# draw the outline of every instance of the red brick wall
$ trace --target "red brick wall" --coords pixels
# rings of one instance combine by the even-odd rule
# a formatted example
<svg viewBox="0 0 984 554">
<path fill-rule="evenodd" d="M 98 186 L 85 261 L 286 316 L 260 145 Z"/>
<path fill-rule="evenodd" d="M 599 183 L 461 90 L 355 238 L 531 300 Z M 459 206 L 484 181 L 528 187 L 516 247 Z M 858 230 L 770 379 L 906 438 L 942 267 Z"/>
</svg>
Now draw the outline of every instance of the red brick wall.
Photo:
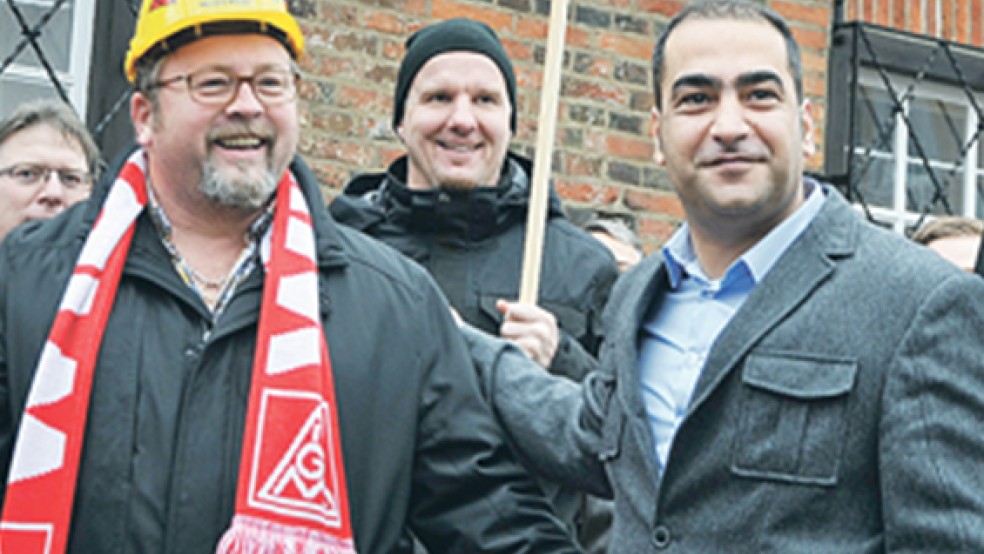
<svg viewBox="0 0 984 554">
<path fill-rule="evenodd" d="M 535 143 L 549 5 L 545 0 L 290 0 L 291 11 L 300 16 L 310 52 L 304 63 L 301 150 L 326 185 L 327 196 L 335 196 L 353 173 L 380 169 L 403 151 L 390 129 L 392 92 L 405 38 L 416 29 L 435 20 L 465 15 L 486 22 L 498 32 L 515 64 L 518 83 L 519 128 L 512 149 L 531 156 Z M 652 101 L 649 59 L 654 42 L 665 21 L 685 3 L 679 0 L 571 0 L 554 159 L 553 181 L 569 206 L 626 215 L 633 219 L 648 251 L 660 246 L 683 215 L 664 173 L 652 161 L 648 128 Z M 891 22 L 904 21 L 906 26 L 920 31 L 925 25 L 980 42 L 981 0 L 847 0 L 846 18 Z M 814 101 L 818 141 L 822 140 L 827 52 L 833 0 L 773 0 L 764 2 L 788 18 L 803 48 L 806 92 Z M 934 14 L 937 3 L 945 7 L 941 23 L 919 11 L 924 3 Z M 818 170 L 823 160 L 818 156 L 809 165 Z"/>
<path fill-rule="evenodd" d="M 984 10 L 984 0 L 845 0 L 845 19 L 863 21 L 965 44 L 984 47 L 984 20 L 981 15 Z"/>
</svg>

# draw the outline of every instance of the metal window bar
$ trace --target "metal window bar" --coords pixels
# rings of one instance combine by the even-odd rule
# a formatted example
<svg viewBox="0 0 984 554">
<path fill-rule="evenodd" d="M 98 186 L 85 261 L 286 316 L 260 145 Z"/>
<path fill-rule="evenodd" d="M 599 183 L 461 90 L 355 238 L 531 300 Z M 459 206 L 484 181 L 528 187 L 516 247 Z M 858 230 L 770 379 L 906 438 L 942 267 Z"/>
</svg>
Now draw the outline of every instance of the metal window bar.
<svg viewBox="0 0 984 554">
<path fill-rule="evenodd" d="M 937 212 L 953 214 L 954 208 L 947 193 L 950 189 L 959 190 L 965 203 L 981 192 L 981 185 L 976 176 L 979 169 L 976 153 L 984 127 L 984 112 L 960 62 L 947 41 L 930 37 L 918 37 L 922 42 L 933 45 L 919 66 L 915 61 L 906 63 L 915 71 L 902 71 L 897 62 L 893 65 L 881 63 L 881 53 L 868 35 L 869 30 L 878 27 L 870 24 L 854 24 L 850 55 L 852 68 L 850 81 L 846 140 L 847 144 L 845 169 L 847 173 L 838 180 L 847 197 L 858 204 L 868 220 L 877 221 L 862 189 L 872 176 L 877 159 L 875 151 L 892 151 L 895 156 L 904 156 L 908 172 L 918 165 L 932 189 L 928 199 L 921 200 L 916 184 L 909 178 L 905 184 L 905 212 L 917 214 L 917 220 L 910 230 L 921 224 L 926 217 Z M 958 147 L 955 159 L 934 158 L 927 153 L 928 147 L 905 106 L 917 98 L 929 101 L 939 122 L 936 130 Z M 917 93 L 920 86 L 931 81 L 931 69 L 938 71 L 941 64 L 947 64 L 954 90 L 962 90 L 972 121 L 966 126 L 959 124 L 945 103 L 932 96 L 922 97 Z M 865 59 L 864 67 L 874 71 L 891 104 L 891 115 L 879 117 L 874 101 L 860 85 L 861 57 Z M 899 123 L 905 125 L 908 143 L 906 152 L 890 148 Z M 866 144 L 861 144 L 859 122 L 862 114 L 869 114 L 874 126 Z M 834 11 L 834 32 L 843 24 L 843 1 L 837 0 Z M 892 75 L 903 75 L 913 79 L 902 91 L 893 82 Z M 964 191 L 968 187 L 974 187 L 976 191 Z"/>
<path fill-rule="evenodd" d="M 16 45 L 13 50 L 0 64 L 0 73 L 1 75 L 28 46 L 34 51 L 46 74 L 60 98 L 66 102 L 69 100 L 64 88 L 46 56 L 38 41 L 42 30 L 67 0 L 56 0 L 49 10 L 45 11 L 37 24 L 32 27 L 27 22 L 21 10 L 13 0 L 6 0 L 7 6 L 19 26 L 22 38 Z"/>
<path fill-rule="evenodd" d="M 941 47 L 945 49 L 945 44 L 939 44 L 933 50 L 904 92 L 900 95 L 892 83 L 890 74 L 879 62 L 879 55 L 869 40 L 865 31 L 862 27 L 859 38 L 874 62 L 874 68 L 877 72 L 885 89 L 889 94 L 889 99 L 894 103 L 893 115 L 900 116 L 905 125 L 908 136 L 920 159 L 923 167 L 934 188 L 933 195 L 929 205 L 924 210 L 920 210 L 920 222 L 932 208 L 932 204 L 942 201 L 945 212 L 952 215 L 953 211 L 946 196 L 945 183 L 941 181 L 940 177 L 930 164 L 930 159 L 918 135 L 915 131 L 912 121 L 905 107 L 906 103 L 915 97 L 916 86 L 925 79 L 926 71 L 934 62 Z M 906 205 L 915 204 L 916 200 L 910 188 L 906 187 Z M 858 186 L 860 182 L 852 179 L 850 182 L 852 186 Z M 861 162 L 868 164 L 872 163 L 872 157 Z M 962 143 L 962 137 L 958 135 L 957 140 Z M 961 161 L 956 159 L 955 163 L 959 165 Z"/>
<path fill-rule="evenodd" d="M 128 101 L 133 91 L 131 86 L 123 91 L 111 107 L 95 126 L 93 130 L 93 134 L 97 141 L 101 142 L 101 138 L 106 129 L 121 110 L 125 109 Z M 136 20 L 140 9 L 141 0 L 119 0 L 129 12 L 133 19 Z"/>
<path fill-rule="evenodd" d="M 32 49 L 55 93 L 66 102 L 70 101 L 65 87 L 40 42 L 41 37 L 49 23 L 69 0 L 54 0 L 51 6 L 44 10 L 40 17 L 34 25 L 29 24 L 21 7 L 13 0 L 4 0 L 2 8 L 9 11 L 20 30 L 20 38 L 16 43 L 10 42 L 12 49 L 0 53 L 0 76 L 8 71 L 18 57 L 28 48 Z M 120 112 L 125 110 L 132 90 L 128 89 L 122 92 L 106 113 L 101 115 L 91 131 L 98 144 L 101 137 L 106 128 Z M 141 0 L 115 0 L 115 9 L 126 10 L 134 21 L 139 11 Z M 76 86 L 86 86 L 86 83 L 77 83 Z"/>
</svg>

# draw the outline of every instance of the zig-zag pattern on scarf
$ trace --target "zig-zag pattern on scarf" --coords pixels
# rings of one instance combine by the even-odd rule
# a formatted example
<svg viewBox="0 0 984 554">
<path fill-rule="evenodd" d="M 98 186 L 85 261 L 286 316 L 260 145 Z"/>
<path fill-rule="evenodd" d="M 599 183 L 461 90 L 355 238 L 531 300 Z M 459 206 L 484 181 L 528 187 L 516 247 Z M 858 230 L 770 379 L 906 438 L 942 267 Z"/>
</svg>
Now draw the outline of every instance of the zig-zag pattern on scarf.
<svg viewBox="0 0 984 554">
<path fill-rule="evenodd" d="M 278 207 L 272 230 L 264 237 L 261 252 L 267 275 L 262 305 L 237 494 L 236 515 L 219 548 L 219 552 L 252 553 L 303 552 L 354 553 L 330 362 L 318 311 L 319 302 L 314 236 L 308 205 L 293 177 L 287 172 L 278 187 Z M 122 273 L 136 221 L 147 202 L 145 154 L 139 150 L 126 162 L 114 183 L 68 283 L 36 371 L 14 449 L 0 529 L 0 551 L 33 554 L 61 553 L 66 550 L 95 362 Z"/>
</svg>

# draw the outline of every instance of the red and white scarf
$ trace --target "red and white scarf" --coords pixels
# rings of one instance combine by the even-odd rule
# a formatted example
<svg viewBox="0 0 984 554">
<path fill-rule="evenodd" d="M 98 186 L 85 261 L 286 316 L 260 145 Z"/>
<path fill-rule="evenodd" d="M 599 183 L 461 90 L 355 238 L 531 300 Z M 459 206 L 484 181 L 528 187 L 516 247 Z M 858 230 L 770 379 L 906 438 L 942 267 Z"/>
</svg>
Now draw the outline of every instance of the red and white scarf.
<svg viewBox="0 0 984 554">
<path fill-rule="evenodd" d="M 262 239 L 261 254 L 266 273 L 240 467 L 235 516 L 216 551 L 223 553 L 354 553 L 331 366 L 320 318 L 314 231 L 307 202 L 289 171 L 279 183 L 273 226 Z M 110 314 L 137 219 L 147 203 L 145 154 L 139 150 L 123 166 L 82 250 L 63 297 L 34 378 L 12 458 L 0 530 L 0 552 L 11 554 L 61 553 L 66 550 L 93 376 L 99 347 Z"/>
</svg>

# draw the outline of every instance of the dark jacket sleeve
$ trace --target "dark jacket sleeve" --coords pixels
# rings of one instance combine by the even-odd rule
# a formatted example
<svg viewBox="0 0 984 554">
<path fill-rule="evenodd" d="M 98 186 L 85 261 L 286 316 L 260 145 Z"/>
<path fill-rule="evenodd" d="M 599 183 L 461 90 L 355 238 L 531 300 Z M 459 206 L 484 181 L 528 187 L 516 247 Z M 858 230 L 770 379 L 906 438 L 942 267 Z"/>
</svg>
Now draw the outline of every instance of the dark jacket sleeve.
<svg viewBox="0 0 984 554">
<path fill-rule="evenodd" d="M 6 262 L 6 249 L 0 247 L 0 292 L 0 507 L 2 507 L 5 498 L 7 478 L 10 467 L 15 436 L 13 407 L 9 382 L 7 350 L 6 346 L 7 336 L 6 327 L 7 321 L 5 315 L 7 313 L 6 288 L 1 285 L 9 281 L 5 277 L 8 266 Z"/>
<path fill-rule="evenodd" d="M 421 336 L 434 342 L 425 351 L 429 359 L 421 360 L 429 369 L 421 396 L 416 457 L 413 474 L 411 525 L 418 538 L 433 552 L 534 553 L 579 552 L 562 524 L 553 514 L 542 493 L 529 474 L 516 461 L 481 394 L 466 348 L 445 304 L 435 290 L 421 321 Z"/>
<path fill-rule="evenodd" d="M 596 371 L 589 375 L 582 384 L 549 374 L 510 343 L 484 333 L 469 326 L 464 326 L 462 332 L 470 349 L 484 393 L 489 400 L 498 419 L 525 466 L 534 469 L 536 473 L 550 480 L 599 496 L 610 498 L 612 494 L 601 458 L 604 415 L 613 392 L 613 380 L 610 372 Z"/>
<path fill-rule="evenodd" d="M 580 382 L 598 367 L 597 356 L 605 335 L 602 316 L 613 285 L 618 276 L 617 269 L 611 255 L 603 258 L 604 262 L 597 263 L 586 292 L 589 297 L 587 304 L 582 310 L 583 326 L 575 335 L 561 328 L 559 345 L 549 368 L 550 373 L 566 377 L 576 382 Z M 555 313 L 559 320 L 563 319 L 562 314 Z"/>
<path fill-rule="evenodd" d="M 549 370 L 552 374 L 565 377 L 576 382 L 581 382 L 588 374 L 596 369 L 598 364 L 596 357 L 568 333 L 561 329 L 559 330 L 560 338 L 557 350 L 551 362 Z"/>
</svg>

